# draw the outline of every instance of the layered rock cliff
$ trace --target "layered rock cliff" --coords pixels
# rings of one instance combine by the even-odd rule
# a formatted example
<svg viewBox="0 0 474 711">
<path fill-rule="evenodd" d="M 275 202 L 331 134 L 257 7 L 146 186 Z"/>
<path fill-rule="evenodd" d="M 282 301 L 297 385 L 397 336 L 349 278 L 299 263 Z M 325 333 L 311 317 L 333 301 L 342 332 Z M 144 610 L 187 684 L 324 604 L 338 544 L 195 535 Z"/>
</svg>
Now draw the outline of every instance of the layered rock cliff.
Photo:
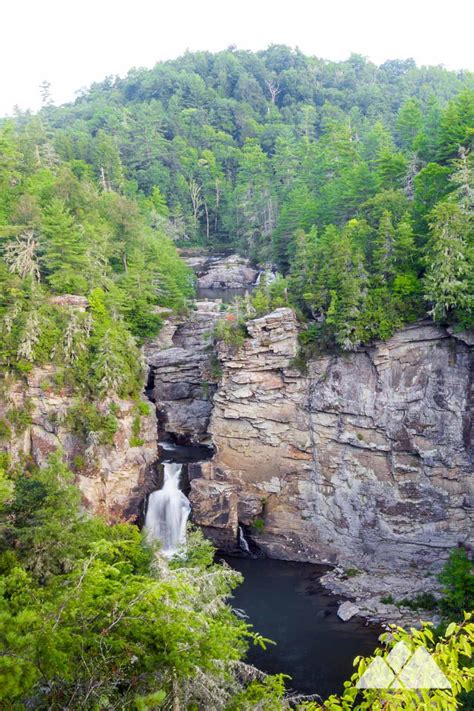
<svg viewBox="0 0 474 711">
<path fill-rule="evenodd" d="M 239 350 L 219 345 L 222 378 L 214 399 L 210 430 L 216 453 L 212 461 L 201 466 L 200 475 L 192 480 L 190 496 L 194 520 L 222 547 L 235 548 L 239 524 L 267 555 L 287 559 L 336 563 L 368 570 L 372 568 L 425 570 L 438 568 L 452 546 L 472 540 L 473 452 L 471 428 L 473 404 L 473 361 L 470 346 L 430 322 L 417 323 L 398 332 L 390 341 L 347 354 L 322 356 L 309 362 L 304 375 L 291 364 L 297 351 L 297 325 L 291 309 L 280 309 L 248 324 L 249 337 Z"/>
<path fill-rule="evenodd" d="M 45 464 L 49 455 L 58 450 L 62 452 L 66 461 L 76 473 L 76 481 L 83 495 L 84 503 L 93 511 L 104 514 L 110 522 L 136 517 L 142 500 L 151 489 L 155 488 L 153 466 L 157 456 L 156 427 L 156 417 L 151 407 L 148 414 L 140 414 L 139 444 L 133 447 L 134 422 L 137 418 L 136 403 L 128 400 L 114 400 L 115 431 L 112 435 L 110 443 L 101 444 L 94 432 L 78 434 L 71 430 L 67 415 L 75 400 L 73 391 L 56 385 L 54 366 L 34 369 L 22 378 L 2 383 L 2 395 L 0 399 L 0 421 L 3 425 L 3 435 L 0 439 L 0 451 L 6 452 L 13 463 L 26 458 L 41 466 Z M 105 401 L 99 405 L 99 411 L 107 412 L 110 408 L 111 401 Z"/>
</svg>

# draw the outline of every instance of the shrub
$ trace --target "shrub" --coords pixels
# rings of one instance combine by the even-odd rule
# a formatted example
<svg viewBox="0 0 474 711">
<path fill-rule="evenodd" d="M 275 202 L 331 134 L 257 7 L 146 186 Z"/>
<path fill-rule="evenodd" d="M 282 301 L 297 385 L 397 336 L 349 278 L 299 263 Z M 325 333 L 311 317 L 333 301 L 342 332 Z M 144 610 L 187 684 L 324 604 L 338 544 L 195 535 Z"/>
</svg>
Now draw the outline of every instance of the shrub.
<svg viewBox="0 0 474 711">
<path fill-rule="evenodd" d="M 247 334 L 245 327 L 242 322 L 238 320 L 230 314 L 224 319 L 218 321 L 216 325 L 214 334 L 216 339 L 236 348 L 240 347 L 244 344 Z"/>
<path fill-rule="evenodd" d="M 7 412 L 7 417 L 13 428 L 17 434 L 23 433 L 32 423 L 32 411 L 33 407 L 30 400 L 26 400 L 23 405 L 17 408 L 12 408 Z"/>
<path fill-rule="evenodd" d="M 92 438 L 97 444 L 112 444 L 114 436 L 118 428 L 117 418 L 111 413 L 103 413 L 99 412 L 95 404 L 84 401 L 82 401 L 71 407 L 67 415 L 65 421 L 72 431 L 82 437 L 84 441 Z"/>
<path fill-rule="evenodd" d="M 73 460 L 73 466 L 75 470 L 80 470 L 84 468 L 85 466 L 86 461 L 83 455 L 76 455 Z"/>
<path fill-rule="evenodd" d="M 0 419 L 0 440 L 6 440 L 10 439 L 11 435 L 11 429 L 9 425 L 6 421 L 5 419 Z"/>
<path fill-rule="evenodd" d="M 449 558 L 442 571 L 439 577 L 442 587 L 443 596 L 441 600 L 440 605 L 443 614 L 449 619 L 457 620 L 462 618 L 463 612 L 474 609 L 474 573 L 473 564 L 464 548 L 456 548 L 451 551 Z"/>
<path fill-rule="evenodd" d="M 346 578 L 351 578 L 361 574 L 361 572 L 359 569 L 355 568 L 349 568 L 344 571 L 344 573 Z"/>
<path fill-rule="evenodd" d="M 397 602 L 397 606 L 405 607 L 411 610 L 416 611 L 421 609 L 428 610 L 433 610 L 437 608 L 439 603 L 437 599 L 432 595 L 434 594 L 424 592 L 417 595 L 413 598 L 404 598 Z"/>
</svg>

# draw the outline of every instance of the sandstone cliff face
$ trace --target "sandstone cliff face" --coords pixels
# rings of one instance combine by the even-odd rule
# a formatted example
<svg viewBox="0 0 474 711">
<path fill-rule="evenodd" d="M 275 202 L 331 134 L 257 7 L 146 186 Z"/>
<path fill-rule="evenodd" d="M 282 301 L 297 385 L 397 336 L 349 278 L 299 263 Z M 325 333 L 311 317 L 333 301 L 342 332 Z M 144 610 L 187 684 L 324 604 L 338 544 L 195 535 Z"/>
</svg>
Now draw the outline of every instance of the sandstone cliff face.
<svg viewBox="0 0 474 711">
<path fill-rule="evenodd" d="M 28 422 L 19 431 L 12 427 L 10 435 L 0 440 L 0 451 L 6 451 L 13 462 L 29 456 L 37 465 L 44 465 L 49 455 L 59 449 L 63 452 L 66 460 L 76 473 L 76 480 L 88 509 L 104 514 L 111 522 L 137 516 L 140 503 L 150 488 L 154 488 L 152 468 L 157 456 L 156 429 L 156 418 L 154 412 L 141 416 L 140 438 L 144 444 L 131 448 L 132 424 L 136 414 L 134 410 L 135 403 L 125 400 L 115 401 L 117 428 L 112 444 L 98 444 L 91 435 L 86 441 L 69 430 L 64 419 L 74 400 L 73 393 L 53 386 L 54 367 L 34 368 L 24 379 L 4 383 L 0 406 L 0 420 L 8 423 L 8 413 L 15 409 L 19 411 L 29 410 Z M 108 403 L 102 403 L 105 412 Z"/>
<path fill-rule="evenodd" d="M 236 353 L 221 344 L 219 354 L 224 375 L 214 399 L 210 430 L 216 451 L 215 459 L 201 467 L 201 476 L 192 479 L 190 496 L 194 518 L 220 546 L 236 547 L 238 525 L 242 523 L 259 547 L 273 557 L 373 568 L 438 567 L 452 546 L 472 540 L 472 486 L 473 456 L 471 424 L 473 404 L 472 353 L 468 345 L 427 321 L 406 327 L 387 342 L 349 354 L 320 357 L 310 362 L 305 376 L 291 365 L 297 350 L 297 326 L 291 309 L 280 309 L 247 325 L 250 337 Z M 251 526 L 260 518 L 265 526 Z"/>
</svg>

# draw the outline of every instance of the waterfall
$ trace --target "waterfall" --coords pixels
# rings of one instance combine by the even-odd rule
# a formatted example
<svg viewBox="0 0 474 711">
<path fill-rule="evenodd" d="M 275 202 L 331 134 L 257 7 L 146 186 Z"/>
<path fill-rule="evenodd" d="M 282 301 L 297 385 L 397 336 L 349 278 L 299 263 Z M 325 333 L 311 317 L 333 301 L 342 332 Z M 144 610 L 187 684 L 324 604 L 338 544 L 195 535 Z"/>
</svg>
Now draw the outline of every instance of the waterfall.
<svg viewBox="0 0 474 711">
<path fill-rule="evenodd" d="M 276 274 L 270 269 L 263 270 L 259 270 L 254 286 L 257 287 L 259 286 L 263 277 L 265 280 L 266 287 L 272 283 L 276 280 Z"/>
<path fill-rule="evenodd" d="M 239 526 L 238 529 L 238 534 L 239 546 L 245 553 L 250 554 L 250 549 L 247 541 L 244 534 L 243 530 L 241 526 Z"/>
<path fill-rule="evenodd" d="M 165 557 L 170 558 L 177 552 L 179 546 L 184 544 L 186 540 L 186 525 L 190 510 L 189 501 L 179 488 L 182 465 L 174 463 L 165 463 L 164 468 L 164 483 L 161 489 L 151 493 L 148 500 L 148 505 L 145 520 L 145 531 L 149 540 L 159 540 L 161 544 L 161 551 Z"/>
</svg>

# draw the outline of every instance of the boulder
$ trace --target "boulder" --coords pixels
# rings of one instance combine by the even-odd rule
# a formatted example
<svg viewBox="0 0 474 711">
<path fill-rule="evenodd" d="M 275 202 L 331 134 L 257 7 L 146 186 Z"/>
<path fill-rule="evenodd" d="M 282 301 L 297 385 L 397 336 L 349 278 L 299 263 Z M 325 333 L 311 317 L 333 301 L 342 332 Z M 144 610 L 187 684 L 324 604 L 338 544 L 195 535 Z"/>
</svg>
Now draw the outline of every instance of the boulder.
<svg viewBox="0 0 474 711">
<path fill-rule="evenodd" d="M 349 620 L 356 615 L 360 613 L 360 608 L 353 603 L 349 601 L 345 601 L 345 602 L 338 606 L 337 615 L 341 620 L 345 622 Z"/>
<path fill-rule="evenodd" d="M 249 266 L 249 261 L 232 254 L 231 256 L 210 264 L 208 271 L 198 278 L 198 286 L 205 289 L 240 288 L 245 288 L 254 284 L 257 277 L 258 271 Z"/>
</svg>

